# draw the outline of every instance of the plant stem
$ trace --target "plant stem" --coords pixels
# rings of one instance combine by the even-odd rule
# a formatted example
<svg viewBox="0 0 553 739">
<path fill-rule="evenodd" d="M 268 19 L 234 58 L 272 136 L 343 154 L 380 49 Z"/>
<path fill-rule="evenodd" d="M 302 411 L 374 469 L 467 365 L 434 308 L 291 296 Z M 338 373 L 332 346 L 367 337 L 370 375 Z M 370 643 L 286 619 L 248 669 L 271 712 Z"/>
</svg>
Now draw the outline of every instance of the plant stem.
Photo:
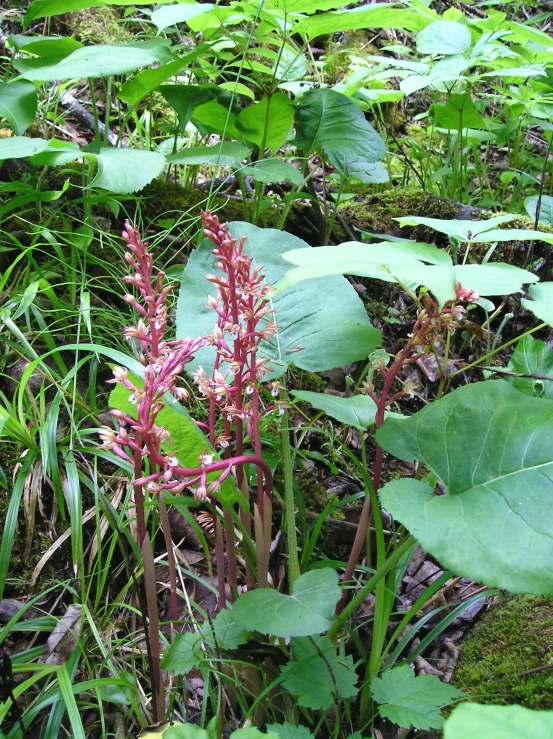
<svg viewBox="0 0 553 739">
<path fill-rule="evenodd" d="M 359 607 L 367 596 L 382 579 L 398 562 L 402 557 L 416 541 L 413 536 L 409 536 L 394 552 L 357 593 L 356 595 L 336 618 L 335 622 L 328 632 L 328 636 L 332 641 L 336 638 L 340 630 L 345 624 L 357 607 Z"/>
<path fill-rule="evenodd" d="M 289 431 L 289 414 L 285 407 L 281 422 L 281 441 L 284 471 L 284 485 L 288 542 L 289 564 L 289 585 L 290 593 L 292 593 L 294 583 L 300 574 L 300 568 L 297 547 L 297 540 L 295 518 L 295 505 L 293 485 L 293 474 L 291 458 Z"/>
</svg>

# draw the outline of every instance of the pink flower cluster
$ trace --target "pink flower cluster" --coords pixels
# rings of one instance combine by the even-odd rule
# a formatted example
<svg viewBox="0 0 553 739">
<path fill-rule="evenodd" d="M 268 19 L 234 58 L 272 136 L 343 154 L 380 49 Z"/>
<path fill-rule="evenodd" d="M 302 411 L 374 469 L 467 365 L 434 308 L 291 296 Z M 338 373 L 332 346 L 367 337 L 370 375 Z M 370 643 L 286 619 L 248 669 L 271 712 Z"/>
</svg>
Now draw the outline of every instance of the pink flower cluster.
<svg viewBox="0 0 553 739">
<path fill-rule="evenodd" d="M 227 448 L 229 441 L 229 426 L 231 422 L 246 423 L 248 435 L 254 441 L 259 410 L 258 383 L 266 375 L 268 359 L 259 356 L 259 346 L 262 341 L 268 341 L 277 331 L 267 297 L 273 289 L 266 285 L 262 267 L 253 267 L 253 259 L 244 253 L 245 236 L 239 240 L 232 237 L 226 224 L 221 224 L 216 215 L 203 211 L 204 234 L 215 244 L 216 267 L 224 274 L 220 275 L 207 274 L 205 278 L 218 288 L 217 296 L 209 296 L 208 301 L 217 314 L 217 321 L 212 334 L 206 337 L 206 341 L 216 348 L 215 369 L 210 378 L 200 366 L 194 374 L 194 382 L 198 385 L 200 393 L 210 399 L 211 418 L 209 427 L 213 428 L 213 415 L 216 407 L 225 419 L 225 431 L 211 442 L 222 448 Z M 278 396 L 279 384 L 273 381 L 270 389 L 274 397 Z"/>
<path fill-rule="evenodd" d="M 140 361 L 144 367 L 144 387 L 138 387 L 129 377 L 126 368 L 114 367 L 114 382 L 122 384 L 129 392 L 128 400 L 137 407 L 136 419 L 119 409 L 110 412 L 119 422 L 118 431 L 104 425 L 98 432 L 104 444 L 121 458 L 135 465 L 135 487 L 146 485 L 151 492 L 158 493 L 163 490 L 179 492 L 195 484 L 194 495 L 203 500 L 215 492 L 234 466 L 241 467 L 246 461 L 256 464 L 263 472 L 269 490 L 271 485 L 270 470 L 261 458 L 260 444 L 256 444 L 256 457 L 242 456 L 242 443 L 237 444 L 237 456 L 219 460 L 206 450 L 198 457 L 198 465 L 191 468 L 182 468 L 173 452 L 167 454 L 162 451 L 163 442 L 170 441 L 168 430 L 156 424 L 157 416 L 164 406 L 162 399 L 167 391 L 180 400 L 186 400 L 188 395 L 185 389 L 176 385 L 179 377 L 198 349 L 206 344 L 213 344 L 217 349 L 216 369 L 209 380 L 201 368 L 194 374 L 201 392 L 210 398 L 210 436 L 213 444 L 215 420 L 214 416 L 215 402 L 226 415 L 224 434 L 217 440 L 221 448 L 228 448 L 230 439 L 230 420 L 237 422 L 247 421 L 248 429 L 257 417 L 257 389 L 255 395 L 255 409 L 242 403 L 243 390 L 247 396 L 264 370 L 266 360 L 256 358 L 259 341 L 272 335 L 276 329 L 270 320 L 260 331 L 256 329 L 257 323 L 269 312 L 265 297 L 270 289 L 262 285 L 263 279 L 259 268 L 251 271 L 251 259 L 243 255 L 243 242 L 231 238 L 225 225 L 220 225 L 217 218 L 208 213 L 202 213 L 207 235 L 216 241 L 217 266 L 225 273 L 225 277 L 208 276 L 210 280 L 219 286 L 219 298 L 209 300 L 219 315 L 213 334 L 205 338 L 173 340 L 165 340 L 167 324 L 167 299 L 172 286 L 164 286 L 164 272 L 153 273 L 153 258 L 146 243 L 142 242 L 139 231 L 127 222 L 123 233 L 128 249 L 124 259 L 134 272 L 123 279 L 135 287 L 141 300 L 128 293 L 124 299 L 140 314 L 137 324 L 124 330 L 127 339 L 138 342 L 141 348 Z M 231 381 L 217 369 L 222 362 L 228 362 L 232 375 Z M 142 457 L 149 460 L 150 474 L 141 477 Z M 234 337 L 234 348 L 229 347 L 224 338 L 225 331 Z M 217 480 L 207 483 L 207 474 L 221 472 Z"/>
</svg>

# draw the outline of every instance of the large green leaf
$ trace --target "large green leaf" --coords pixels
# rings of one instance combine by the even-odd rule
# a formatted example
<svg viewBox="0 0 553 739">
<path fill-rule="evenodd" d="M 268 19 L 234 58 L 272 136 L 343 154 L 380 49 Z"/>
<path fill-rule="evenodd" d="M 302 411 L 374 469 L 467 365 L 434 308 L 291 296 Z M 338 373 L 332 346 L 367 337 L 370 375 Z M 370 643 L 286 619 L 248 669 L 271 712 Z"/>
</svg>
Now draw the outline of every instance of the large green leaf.
<svg viewBox="0 0 553 739">
<path fill-rule="evenodd" d="M 19 59 L 13 63 L 23 78 L 36 81 L 50 81 L 102 77 L 117 74 L 125 74 L 142 67 L 150 67 L 156 63 L 166 63 L 174 59 L 168 46 L 169 42 L 159 39 L 153 39 L 148 41 L 117 45 L 94 45 L 81 48 L 62 58 L 44 57 Z"/>
<path fill-rule="evenodd" d="M 550 377 L 551 381 L 526 377 L 514 377 L 506 376 L 505 380 L 510 383 L 518 390 L 528 395 L 553 399 L 553 350 L 544 342 L 527 335 L 519 341 L 508 365 L 507 370 L 515 373 L 540 375 L 544 377 Z"/>
<path fill-rule="evenodd" d="M 444 723 L 440 709 L 461 698 L 464 694 L 454 687 L 442 682 L 434 675 L 420 675 L 415 677 L 413 670 L 409 666 L 404 664 L 384 672 L 381 677 L 374 677 L 371 684 L 371 692 L 374 699 L 379 705 L 379 712 L 381 716 L 404 728 L 414 728 L 427 730 L 433 728 L 440 728 Z"/>
<path fill-rule="evenodd" d="M 453 55 L 466 53 L 471 45 L 471 33 L 467 26 L 461 24 L 450 20 L 438 20 L 428 25 L 418 33 L 416 41 L 418 53 L 425 55 Z"/>
<path fill-rule="evenodd" d="M 456 707 L 445 722 L 444 731 L 444 739 L 467 739 L 471 737 L 478 739 L 531 739 L 550 739 L 553 735 L 553 711 L 537 711 L 515 705 L 507 706 L 480 705 L 475 703 L 463 703 Z"/>
<path fill-rule="evenodd" d="M 220 101 L 224 106 L 228 108 L 232 100 L 232 95 L 229 91 L 222 89 L 217 85 L 209 83 L 198 85 L 186 85 L 180 84 L 160 86 L 159 91 L 176 112 L 179 119 L 179 127 L 181 131 L 191 119 L 196 108 L 214 100 Z"/>
<path fill-rule="evenodd" d="M 373 399 L 366 395 L 357 395 L 349 398 L 308 391 L 293 391 L 294 399 L 306 402 L 342 423 L 346 424 L 360 430 L 364 429 L 374 422 L 377 408 Z"/>
<path fill-rule="evenodd" d="M 154 11 L 151 16 L 151 20 L 157 28 L 159 32 L 170 26 L 187 21 L 197 16 L 210 11 L 215 8 L 215 4 L 203 3 L 198 3 L 193 0 L 187 0 L 186 3 L 168 5 L 164 5 Z"/>
<path fill-rule="evenodd" d="M 31 36 L 14 34 L 10 36 L 10 42 L 13 47 L 19 51 L 29 52 L 35 56 L 47 58 L 50 57 L 61 57 L 66 56 L 78 49 L 83 48 L 83 44 L 70 36 Z"/>
<path fill-rule="evenodd" d="M 98 172 L 94 180 L 90 183 L 90 187 L 102 188 L 115 193 L 127 194 L 141 190 L 163 171 L 165 164 L 165 159 L 160 153 L 130 149 L 123 149 L 104 147 L 98 153 L 93 155 L 98 165 Z"/>
<path fill-rule="evenodd" d="M 154 68 L 144 70 L 131 79 L 125 81 L 118 91 L 118 97 L 132 107 L 144 97 L 159 88 L 160 84 L 179 72 L 197 57 L 201 55 L 209 48 L 210 44 L 199 44 L 190 52 L 176 60 Z M 176 85 L 173 87 L 185 87 Z"/>
<path fill-rule="evenodd" d="M 497 225 L 515 220 L 516 216 L 512 215 L 504 215 L 481 221 L 457 220 L 449 220 L 412 216 L 406 216 L 394 218 L 401 226 L 414 226 L 421 225 L 429 227 L 463 242 L 481 243 L 518 241 L 527 240 L 539 240 L 549 243 L 553 243 L 553 234 L 525 229 L 496 229 Z"/>
<path fill-rule="evenodd" d="M 196 632 L 183 632 L 175 635 L 174 641 L 170 644 L 164 654 L 161 664 L 162 669 L 166 670 L 170 670 L 176 675 L 185 674 L 200 664 L 203 658 L 203 653 L 201 649 L 201 635 Z"/>
<path fill-rule="evenodd" d="M 296 145 L 307 153 L 313 151 L 323 151 L 329 160 L 342 176 L 362 179 L 364 170 L 363 165 L 377 162 L 383 157 L 385 150 L 384 142 L 375 130 L 366 120 L 362 111 L 346 96 L 333 90 L 325 89 L 313 89 L 302 96 L 296 110 Z"/>
<path fill-rule="evenodd" d="M 288 96 L 282 93 L 276 93 L 269 97 L 264 97 L 261 101 L 242 110 L 236 121 L 236 126 L 246 140 L 251 142 L 258 147 L 264 147 L 273 150 L 278 149 L 285 141 L 292 127 L 294 116 L 294 105 Z"/>
<path fill-rule="evenodd" d="M 345 278 L 336 275 L 312 281 L 300 288 L 283 290 L 273 300 L 276 324 L 279 328 L 278 335 L 261 347 L 263 355 L 271 357 L 273 376 L 281 375 L 290 363 L 310 371 L 321 371 L 349 364 L 364 358 L 380 344 L 381 334 L 371 325 L 359 296 Z M 214 292 L 211 284 L 205 280 L 205 275 L 214 272 L 214 261 L 211 242 L 206 239 L 191 255 L 183 274 L 177 307 L 177 337 L 212 333 L 216 318 L 214 310 L 206 306 L 206 296 Z M 290 234 L 272 229 L 262 229 L 244 222 L 229 223 L 230 232 L 236 239 L 246 235 L 245 251 L 253 257 L 255 266 L 262 265 L 268 284 L 275 285 L 286 273 L 287 266 L 280 255 L 307 245 Z M 208 370 L 213 364 L 213 350 L 208 346 L 196 353 L 196 362 Z"/>
<path fill-rule="evenodd" d="M 284 677 L 283 686 L 296 698 L 299 705 L 315 710 L 327 710 L 338 698 L 351 698 L 358 694 L 357 684 L 358 680 L 351 655 L 338 657 L 336 653 L 336 648 L 327 636 L 310 638 L 292 639 L 292 650 L 293 660 L 281 670 Z"/>
<path fill-rule="evenodd" d="M 553 282 L 547 282 L 535 285 L 532 285 L 529 289 L 529 294 L 531 299 L 522 299 L 521 302 L 523 306 L 534 313 L 540 320 L 553 326 Z"/>
<path fill-rule="evenodd" d="M 225 608 L 219 612 L 214 620 L 210 623 L 206 621 L 203 626 L 202 633 L 204 639 L 209 646 L 213 649 L 233 650 L 237 648 L 248 640 L 248 635 L 244 628 L 235 621 L 231 608 Z"/>
<path fill-rule="evenodd" d="M 48 145 L 48 141 L 43 139 L 35 138 L 29 138 L 22 136 L 12 136 L 14 137 L 0 138 L 0 161 L 10 158 L 10 159 L 21 158 L 32 156 L 44 150 Z"/>
<path fill-rule="evenodd" d="M 423 285 L 429 288 L 441 304 L 455 298 L 457 282 L 467 288 L 472 288 L 478 295 L 504 295 L 522 291 L 523 284 L 536 282 L 538 278 L 528 271 L 502 263 L 478 265 L 452 265 L 448 253 L 430 245 L 413 242 L 383 242 L 372 244 L 360 244 L 356 242 L 347 242 L 338 246 L 322 247 L 312 251 L 308 249 L 296 250 L 283 254 L 284 259 L 298 266 L 288 271 L 278 290 L 306 280 L 334 274 L 353 274 L 391 282 L 399 281 L 414 286 Z"/>
<path fill-rule="evenodd" d="M 32 83 L 24 81 L 16 81 L 9 83 L 0 81 L 0 118 L 5 118 L 16 135 L 22 135 L 34 120 L 37 108 L 37 95 L 35 86 Z"/>
<path fill-rule="evenodd" d="M 469 94 L 454 94 L 450 95 L 445 103 L 436 103 L 431 106 L 434 123 L 438 127 L 460 131 L 467 128 L 479 129 L 484 127 L 484 121 Z"/>
<path fill-rule="evenodd" d="M 247 156 L 249 152 L 247 147 L 237 142 L 227 142 L 225 141 L 212 146 L 190 147 L 184 149 L 173 155 L 166 157 L 169 163 L 186 165 L 207 164 L 220 167 L 231 167 L 237 170 L 241 165 L 241 160 Z"/>
<path fill-rule="evenodd" d="M 516 592 L 553 595 L 553 537 L 553 401 L 525 396 L 503 380 L 473 383 L 458 389 L 409 418 L 399 421 L 390 417 L 377 432 L 377 441 L 387 451 L 404 460 L 419 459 L 436 474 L 447 490 L 447 495 L 437 495 L 426 483 L 408 479 L 389 482 L 381 491 L 382 505 L 416 537 L 424 550 L 432 554 L 447 567 L 474 580 Z"/>
<path fill-rule="evenodd" d="M 294 27 L 294 31 L 303 35 L 311 41 L 321 35 L 332 34 L 338 29 L 344 31 L 362 29 L 387 28 L 399 28 L 414 32 L 418 32 L 438 15 L 433 11 L 420 8 L 395 8 L 386 3 L 378 3 L 350 9 L 316 15 L 303 19 Z"/>
<path fill-rule="evenodd" d="M 220 457 L 212 448 L 209 441 L 185 409 L 175 401 L 168 403 L 166 399 L 165 406 L 158 415 L 156 423 L 168 431 L 172 445 L 169 441 L 163 442 L 162 449 L 165 454 L 176 450 L 176 457 L 183 468 L 194 468 L 199 467 L 199 457 L 208 450 L 217 461 Z M 109 401 L 111 407 L 122 411 L 132 418 L 137 418 L 137 407 L 129 401 L 129 390 L 121 384 L 117 384 L 111 393 Z M 225 479 L 221 485 L 219 494 L 223 503 L 232 503 L 238 500 L 243 506 L 247 507 L 247 503 L 230 476 Z M 207 476 L 208 481 L 215 480 L 222 473 L 214 472 Z M 133 375 L 132 380 L 139 387 L 143 386 L 143 382 Z"/>
<path fill-rule="evenodd" d="M 553 197 L 545 194 L 540 195 L 542 196 L 537 195 L 529 197 L 524 200 L 524 205 L 527 212 L 530 217 L 535 220 L 539 201 L 539 222 L 550 226 L 553 225 Z"/>
<path fill-rule="evenodd" d="M 276 183 L 284 181 L 289 181 L 298 186 L 303 183 L 304 178 L 300 171 L 291 164 L 278 158 L 270 158 L 256 162 L 253 166 L 244 168 L 243 173 L 247 175 L 252 175 L 255 181 L 267 183 Z"/>
<path fill-rule="evenodd" d="M 337 573 L 333 569 L 325 568 L 310 571 L 300 576 L 294 583 L 292 595 L 285 595 L 273 589 L 267 588 L 250 591 L 240 596 L 233 605 L 232 614 L 236 622 L 249 631 L 258 631 L 272 636 L 287 637 L 299 637 L 319 634 L 329 629 L 333 622 L 335 607 L 341 596 Z"/>
</svg>

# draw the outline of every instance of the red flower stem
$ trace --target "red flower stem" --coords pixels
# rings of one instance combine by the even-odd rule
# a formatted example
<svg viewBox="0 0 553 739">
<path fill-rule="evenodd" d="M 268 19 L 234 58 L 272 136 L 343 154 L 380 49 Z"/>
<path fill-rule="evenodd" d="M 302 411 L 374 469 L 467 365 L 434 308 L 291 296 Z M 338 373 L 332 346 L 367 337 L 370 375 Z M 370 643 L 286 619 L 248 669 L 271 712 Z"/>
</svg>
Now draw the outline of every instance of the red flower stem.
<svg viewBox="0 0 553 739">
<path fill-rule="evenodd" d="M 141 547 L 145 537 L 146 533 L 144 509 L 144 502 L 143 485 L 139 480 L 143 474 L 142 463 L 142 455 L 140 449 L 141 436 L 137 430 L 135 441 L 139 449 L 134 451 L 134 475 L 135 479 L 133 484 L 134 490 L 138 543 L 139 547 Z"/>
</svg>

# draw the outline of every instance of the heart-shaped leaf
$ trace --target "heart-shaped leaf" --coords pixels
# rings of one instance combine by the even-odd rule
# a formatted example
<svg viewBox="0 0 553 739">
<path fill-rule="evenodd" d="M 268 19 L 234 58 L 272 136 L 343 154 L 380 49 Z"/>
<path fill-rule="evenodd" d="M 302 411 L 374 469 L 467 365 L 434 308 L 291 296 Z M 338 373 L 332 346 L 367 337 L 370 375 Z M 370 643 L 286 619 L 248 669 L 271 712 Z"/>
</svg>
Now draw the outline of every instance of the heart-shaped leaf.
<svg viewBox="0 0 553 739">
<path fill-rule="evenodd" d="M 289 364 L 311 371 L 322 371 L 346 365 L 364 358 L 380 344 L 381 335 L 371 324 L 361 301 L 350 284 L 342 276 L 333 276 L 311 282 L 296 289 L 280 291 L 272 301 L 279 333 L 270 343 L 261 344 L 263 356 L 271 357 L 272 377 L 282 376 Z M 191 255 L 183 274 L 177 307 L 177 336 L 182 337 L 208 334 L 212 332 L 216 317 L 215 312 L 207 304 L 207 296 L 213 292 L 212 284 L 205 280 L 205 275 L 214 271 L 213 244 L 206 239 Z M 235 238 L 246 237 L 245 252 L 253 257 L 255 266 L 262 266 L 268 283 L 274 285 L 285 275 L 287 267 L 281 256 L 289 251 L 307 246 L 304 242 L 288 233 L 272 229 L 263 229 L 244 222 L 229 223 L 229 231 Z M 206 347 L 197 352 L 195 362 L 208 371 L 213 366 L 214 354 L 212 347 Z M 314 254 L 321 249 L 313 249 Z"/>
<path fill-rule="evenodd" d="M 111 192 L 125 194 L 136 192 L 142 189 L 164 170 L 165 158 L 158 152 L 102 147 L 98 154 L 90 155 L 98 162 L 98 172 L 94 180 L 90 183 L 90 187 L 102 188 Z"/>
<path fill-rule="evenodd" d="M 361 180 L 364 170 L 363 165 L 380 161 L 386 152 L 384 142 L 372 126 L 367 122 L 363 113 L 348 97 L 336 91 L 327 89 L 314 89 L 304 94 L 300 99 L 296 112 L 296 145 L 307 153 L 322 150 L 341 175 L 347 178 L 354 176 Z"/>
<path fill-rule="evenodd" d="M 376 413 L 376 405 L 373 399 L 366 395 L 358 395 L 348 398 L 321 393 L 301 391 L 292 391 L 293 396 L 298 400 L 306 402 L 335 419 L 359 430 L 363 430 L 373 423 Z"/>
<path fill-rule="evenodd" d="M 447 20 L 440 20 L 427 25 L 417 36 L 416 42 L 418 53 L 425 55 L 453 55 L 462 54 L 470 48 L 471 44 L 471 34 L 468 27 L 458 22 Z"/>
<path fill-rule="evenodd" d="M 329 629 L 333 621 L 335 606 L 341 596 L 341 591 L 338 585 L 338 575 L 333 569 L 323 568 L 305 573 L 295 581 L 292 595 L 285 595 L 275 590 L 267 588 L 247 592 L 239 597 L 233 605 L 232 614 L 236 622 L 248 630 L 281 637 L 298 637 L 319 634 Z"/>
<path fill-rule="evenodd" d="M 547 282 L 535 285 L 529 287 L 529 292 L 531 299 L 522 299 L 521 302 L 523 306 L 534 313 L 540 320 L 553 326 L 553 282 Z"/>
<path fill-rule="evenodd" d="M 436 495 L 428 484 L 410 479 L 392 481 L 381 490 L 382 505 L 417 538 L 424 549 L 458 574 L 514 592 L 553 595 L 553 537 L 553 401 L 525 396 L 501 379 L 461 387 L 408 419 L 387 419 L 376 435 L 378 443 L 387 451 L 404 460 L 421 459 L 442 482 L 448 495 Z"/>
<path fill-rule="evenodd" d="M 0 118 L 5 118 L 16 135 L 22 135 L 31 124 L 34 119 L 37 107 L 37 94 L 35 86 L 29 82 L 21 80 L 8 83 L 4 82 L 0 82 Z"/>
<path fill-rule="evenodd" d="M 515 377 L 505 376 L 505 381 L 510 383 L 518 390 L 527 395 L 553 399 L 553 350 L 544 342 L 527 335 L 520 339 L 508 365 L 507 370 L 511 372 L 527 375 L 539 375 L 539 378 L 525 377 Z"/>
<path fill-rule="evenodd" d="M 43 151 L 48 145 L 48 141 L 44 139 L 34 138 L 30 138 L 23 136 L 11 136 L 13 137 L 0 138 L 0 161 L 10 158 L 11 159 L 28 157 Z"/>
</svg>

